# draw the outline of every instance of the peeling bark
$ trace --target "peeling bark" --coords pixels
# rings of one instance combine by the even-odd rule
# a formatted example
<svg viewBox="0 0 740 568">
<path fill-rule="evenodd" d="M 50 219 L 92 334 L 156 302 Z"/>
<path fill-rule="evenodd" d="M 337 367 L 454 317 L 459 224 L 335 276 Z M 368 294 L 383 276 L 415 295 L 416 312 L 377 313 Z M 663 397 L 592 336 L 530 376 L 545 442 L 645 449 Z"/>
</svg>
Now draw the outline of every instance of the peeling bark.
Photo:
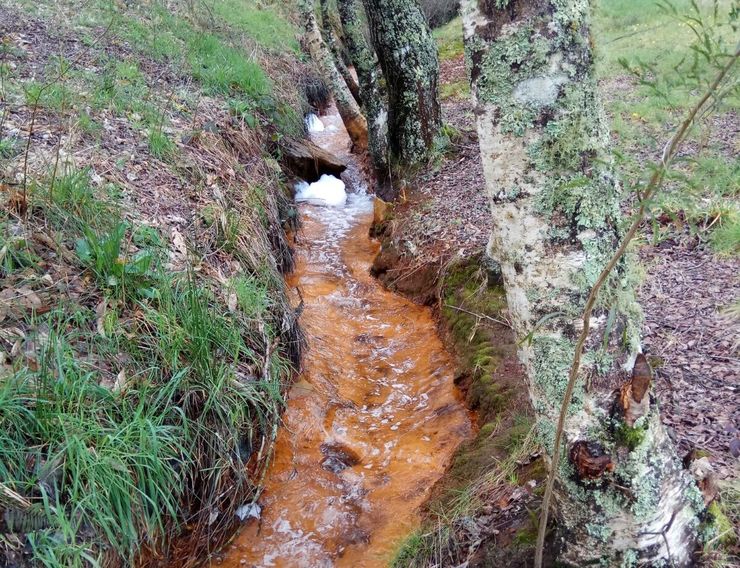
<svg viewBox="0 0 740 568">
<path fill-rule="evenodd" d="M 329 0 L 320 0 L 320 5 L 322 28 L 322 34 L 325 42 L 334 57 L 334 61 L 338 71 L 343 78 L 358 105 L 362 104 L 359 84 L 345 63 L 335 35 L 331 20 L 329 5 Z"/>
<path fill-rule="evenodd" d="M 370 27 L 372 40 L 386 81 L 388 94 L 388 135 L 391 158 L 401 164 L 409 165 L 418 163 L 427 156 L 441 125 L 438 86 L 439 69 L 436 46 L 423 14 L 416 0 L 363 0 Z"/>
<path fill-rule="evenodd" d="M 353 151 L 360 153 L 366 151 L 368 146 L 368 139 L 367 122 L 347 85 L 337 69 L 334 58 L 324 42 L 313 9 L 313 0 L 303 0 L 300 4 L 305 27 L 305 44 L 311 57 L 333 95 L 338 111 L 353 143 Z"/>
<path fill-rule="evenodd" d="M 357 0 L 337 0 L 338 10 L 345 37 L 346 44 L 349 54 L 358 76 L 365 115 L 368 121 L 369 139 L 369 148 L 380 186 L 378 194 L 385 199 L 389 198 L 387 190 L 389 176 L 387 156 L 388 145 L 387 126 L 387 112 L 385 106 L 384 98 L 379 86 L 378 65 L 374 52 L 368 44 L 362 29 L 362 25 L 358 13 Z"/>
<path fill-rule="evenodd" d="M 558 414 L 565 391 L 585 302 L 592 285 L 620 242 L 620 192 L 609 166 L 609 131 L 596 88 L 588 27 L 589 4 L 587 0 L 462 0 L 462 10 L 482 159 L 494 222 L 487 253 L 501 265 L 512 322 L 521 342 L 519 354 L 527 373 L 529 394 L 536 413 L 540 437 L 548 455 L 552 454 Z M 601 294 L 594 316 L 564 434 L 568 456 L 560 460 L 554 494 L 559 520 L 560 562 L 573 565 L 597 564 L 631 566 L 689 565 L 696 538 L 701 494 L 678 460 L 660 418 L 656 399 L 650 391 L 649 367 L 640 352 L 641 312 L 635 298 L 635 277 L 629 268 L 634 261 L 626 257 L 617 267 Z M 609 385 L 621 384 L 629 371 L 634 376 L 616 394 Z M 614 415 L 615 402 L 632 410 Z"/>
</svg>

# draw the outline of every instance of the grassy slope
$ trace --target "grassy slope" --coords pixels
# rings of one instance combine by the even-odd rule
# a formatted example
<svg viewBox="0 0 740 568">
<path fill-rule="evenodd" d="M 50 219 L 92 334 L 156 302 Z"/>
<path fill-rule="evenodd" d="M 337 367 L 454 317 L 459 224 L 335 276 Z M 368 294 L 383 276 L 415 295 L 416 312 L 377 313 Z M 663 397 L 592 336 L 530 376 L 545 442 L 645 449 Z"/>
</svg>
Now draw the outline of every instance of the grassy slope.
<svg viewBox="0 0 740 568">
<path fill-rule="evenodd" d="M 474 440 L 460 448 L 443 483 L 429 504 L 427 523 L 400 547 L 393 566 L 420 566 L 466 560 L 455 555 L 465 552 L 465 521 L 489 514 L 490 502 L 508 488 L 542 477 L 540 459 L 524 468 L 516 464 L 537 446 L 527 434 L 529 421 L 525 411 L 510 411 L 517 390 L 501 381 L 497 370 L 507 350 L 515 348 L 499 334 L 491 345 L 490 330 L 496 328 L 485 317 L 500 318 L 502 295 L 486 285 L 474 268 L 480 264 L 475 261 L 470 265 L 455 265 L 442 283 L 442 300 L 484 317 L 447 308 L 441 310 L 442 323 L 460 357 L 461 372 L 467 376 L 469 403 L 478 410 L 481 429 Z M 669 75 L 687 53 L 693 36 L 686 24 L 678 24 L 655 6 L 634 0 L 600 1 L 595 24 L 598 49 L 598 69 L 605 91 L 605 104 L 611 117 L 616 150 L 622 157 L 618 164 L 628 192 L 644 172 L 645 162 L 654 158 L 695 93 L 679 85 L 672 89 L 668 98 L 658 97 L 652 89 L 633 85 L 619 61 L 624 58 L 632 68 L 639 60 L 654 65 L 659 74 Z M 722 137 L 722 121 L 706 126 L 694 133 L 694 156 L 680 164 L 681 173 L 671 180 L 669 191 L 655 207 L 667 212 L 670 221 L 655 225 L 657 239 L 686 232 L 711 242 L 718 254 L 738 254 L 740 245 L 738 226 L 740 168 Z M 475 563 L 486 565 L 516 564 L 517 553 L 528 555 L 536 529 L 536 519 L 512 527 L 515 531 L 506 558 L 496 556 L 496 545 L 476 556 Z M 443 65 L 464 55 L 459 17 L 434 31 Z M 470 88 L 457 82 L 441 85 L 442 98 L 467 96 Z M 720 116 L 731 121 L 738 100 L 731 98 L 720 110 Z M 735 515 L 737 492 L 728 491 L 729 507 Z M 678 10 L 688 8 L 689 2 L 677 2 Z M 497 543 L 505 539 L 503 527 Z M 666 51 L 666 44 L 679 48 Z"/>
<path fill-rule="evenodd" d="M 4 201 L 0 216 L 0 261 L 3 368 L 0 374 L 0 506 L 0 563 L 64 566 L 153 560 L 160 553 L 200 556 L 235 526 L 234 508 L 254 498 L 257 478 L 267 456 L 263 440 L 275 434 L 283 393 L 300 348 L 300 339 L 279 271 L 290 267 L 290 254 L 281 229 L 293 219 L 280 170 L 265 152 L 277 138 L 300 129 L 301 105 L 290 68 L 300 68 L 293 26 L 275 9 L 257 9 L 243 0 L 218 3 L 215 13 L 190 12 L 184 3 L 173 6 L 154 2 L 139 10 L 108 2 L 21 2 L 3 6 L 7 34 L 1 48 L 0 185 Z M 172 536 L 185 535 L 174 550 Z"/>
</svg>

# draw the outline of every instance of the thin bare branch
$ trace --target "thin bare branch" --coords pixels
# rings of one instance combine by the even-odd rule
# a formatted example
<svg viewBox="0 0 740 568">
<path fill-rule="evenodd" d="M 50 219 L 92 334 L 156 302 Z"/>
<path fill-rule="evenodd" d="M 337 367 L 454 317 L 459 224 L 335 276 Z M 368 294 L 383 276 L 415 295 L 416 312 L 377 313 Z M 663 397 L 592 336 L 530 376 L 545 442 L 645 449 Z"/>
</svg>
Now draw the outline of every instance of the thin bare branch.
<svg viewBox="0 0 740 568">
<path fill-rule="evenodd" d="M 535 568 L 541 568 L 550 504 L 561 451 L 563 432 L 567 414 L 578 377 L 583 349 L 589 334 L 591 315 L 599 293 L 612 271 L 623 256 L 643 221 L 647 205 L 659 189 L 671 162 L 687 135 L 697 116 L 712 97 L 736 62 L 740 53 L 737 48 L 730 60 L 719 72 L 707 90 L 690 111 L 674 135 L 665 146 L 660 163 L 655 169 L 643 192 L 639 207 L 630 227 L 620 245 L 600 274 L 590 293 L 586 303 L 582 320 L 584 324 L 576 345 L 568 382 L 560 411 L 551 462 L 542 507 L 535 556 Z"/>
</svg>

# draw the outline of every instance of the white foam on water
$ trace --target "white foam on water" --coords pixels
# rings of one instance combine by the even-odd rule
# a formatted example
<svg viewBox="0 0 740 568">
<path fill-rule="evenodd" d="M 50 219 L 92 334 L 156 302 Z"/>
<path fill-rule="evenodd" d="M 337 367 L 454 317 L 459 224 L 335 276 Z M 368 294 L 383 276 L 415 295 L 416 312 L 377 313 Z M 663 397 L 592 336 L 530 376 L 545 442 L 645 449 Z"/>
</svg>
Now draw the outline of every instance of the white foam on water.
<svg viewBox="0 0 740 568">
<path fill-rule="evenodd" d="M 319 205 L 323 205 L 331 207 L 343 207 L 347 201 L 347 194 L 345 190 L 345 185 L 343 181 L 331 175 L 323 174 L 318 181 L 309 184 L 304 181 L 298 182 L 295 186 L 296 193 L 295 198 L 295 202 L 308 202 Z"/>
<path fill-rule="evenodd" d="M 310 112 L 305 118 L 305 123 L 309 133 L 322 132 L 325 130 L 325 125 L 318 116 Z"/>
</svg>

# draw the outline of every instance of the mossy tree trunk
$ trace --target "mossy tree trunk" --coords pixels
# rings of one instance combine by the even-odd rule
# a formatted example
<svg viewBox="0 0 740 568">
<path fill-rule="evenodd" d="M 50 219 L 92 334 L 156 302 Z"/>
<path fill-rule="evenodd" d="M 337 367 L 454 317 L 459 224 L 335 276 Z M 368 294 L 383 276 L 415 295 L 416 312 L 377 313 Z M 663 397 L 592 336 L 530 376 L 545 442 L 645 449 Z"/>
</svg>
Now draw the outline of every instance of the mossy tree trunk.
<svg viewBox="0 0 740 568">
<path fill-rule="evenodd" d="M 588 26 L 589 4 L 588 0 L 462 0 L 467 55 L 469 59 L 481 153 L 494 223 L 487 253 L 501 264 L 513 326 L 521 341 L 520 352 L 543 446 L 552 455 L 558 415 L 563 398 L 587 295 L 620 241 L 620 192 L 609 166 L 609 130 L 596 87 Z M 559 561 L 570 565 L 689 566 L 697 532 L 697 514 L 703 507 L 702 497 L 690 476 L 682 468 L 660 418 L 656 400 L 649 383 L 650 371 L 640 351 L 641 312 L 635 298 L 634 259 L 619 264 L 602 292 L 592 323 L 578 382 L 564 431 L 564 448 L 557 473 L 554 496 L 559 520 Z"/>
<path fill-rule="evenodd" d="M 337 69 L 344 80 L 357 103 L 361 105 L 361 94 L 359 84 L 345 63 L 340 47 L 337 41 L 331 19 L 329 0 L 320 0 L 320 7 L 323 37 L 326 44 L 329 48 L 334 57 Z"/>
<path fill-rule="evenodd" d="M 432 146 L 441 124 L 438 90 L 439 69 L 436 46 L 423 14 L 416 0 L 363 0 L 370 27 L 372 41 L 382 69 L 388 92 L 388 134 L 391 159 L 402 165 L 416 164 L 425 158 Z"/>
<path fill-rule="evenodd" d="M 387 114 L 384 98 L 379 85 L 379 71 L 376 56 L 365 37 L 358 11 L 357 0 L 337 0 L 338 11 L 344 33 L 346 45 L 352 62 L 357 73 L 361 90 L 360 94 L 368 124 L 369 136 L 369 148 L 378 179 L 380 196 L 387 199 L 389 176 L 387 158 L 388 145 L 387 128 Z"/>
<path fill-rule="evenodd" d="M 315 16 L 313 0 L 300 0 L 299 4 L 305 27 L 305 44 L 312 59 L 318 68 L 332 94 L 339 113 L 353 143 L 353 151 L 358 152 L 367 151 L 368 141 L 367 122 L 349 88 L 336 67 L 335 60 L 324 41 Z"/>
</svg>

